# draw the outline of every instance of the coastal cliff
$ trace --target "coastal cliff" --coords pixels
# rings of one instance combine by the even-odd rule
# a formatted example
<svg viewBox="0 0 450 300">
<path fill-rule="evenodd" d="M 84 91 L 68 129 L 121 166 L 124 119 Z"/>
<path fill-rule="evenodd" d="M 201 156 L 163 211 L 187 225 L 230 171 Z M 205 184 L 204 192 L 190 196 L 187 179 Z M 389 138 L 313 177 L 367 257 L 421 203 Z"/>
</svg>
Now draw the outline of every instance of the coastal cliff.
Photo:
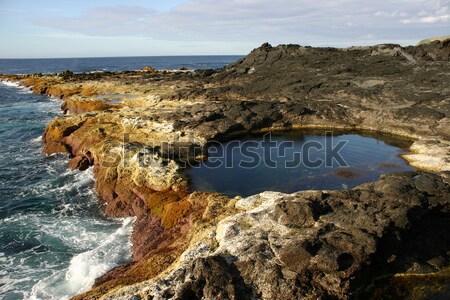
<svg viewBox="0 0 450 300">
<path fill-rule="evenodd" d="M 62 99 L 63 116 L 54 119 L 47 127 L 43 136 L 45 154 L 64 152 L 70 156 L 69 168 L 84 170 L 93 165 L 96 179 L 95 188 L 109 217 L 135 216 L 132 260 L 100 277 L 90 291 L 73 299 L 211 299 L 261 299 L 374 298 L 388 294 L 393 297 L 423 299 L 431 295 L 450 295 L 450 237 L 450 189 L 448 182 L 450 166 L 450 40 L 445 39 L 410 47 L 387 45 L 341 49 L 264 44 L 239 61 L 222 69 L 187 72 L 156 71 L 150 68 L 134 71 L 114 73 L 74 74 L 68 71 L 58 75 L 3 76 L 31 87 L 35 93 L 46 94 Z M 224 141 L 233 136 L 253 131 L 290 130 L 301 128 L 324 128 L 369 130 L 413 138 L 414 142 L 405 158 L 421 171 L 381 176 L 379 181 L 344 191 L 307 191 L 290 194 L 267 192 L 245 198 L 230 198 L 217 194 L 191 191 L 181 166 L 186 163 L 203 159 L 206 142 L 213 140 Z"/>
</svg>

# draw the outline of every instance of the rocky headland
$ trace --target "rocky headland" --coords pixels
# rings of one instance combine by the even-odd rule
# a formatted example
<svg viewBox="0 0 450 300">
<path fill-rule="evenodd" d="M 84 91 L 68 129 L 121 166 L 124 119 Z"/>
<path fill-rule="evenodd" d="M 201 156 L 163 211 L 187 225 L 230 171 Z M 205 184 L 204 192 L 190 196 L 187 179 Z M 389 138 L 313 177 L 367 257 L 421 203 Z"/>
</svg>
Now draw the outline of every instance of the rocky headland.
<svg viewBox="0 0 450 300">
<path fill-rule="evenodd" d="M 112 217 L 136 216 L 132 238 L 133 246 L 132 260 L 97 279 L 92 289 L 73 299 L 422 299 L 450 297 L 450 146 L 450 39 L 437 39 L 406 48 L 393 44 L 341 49 L 264 44 L 239 61 L 218 70 L 167 72 L 146 68 L 137 71 L 76 74 L 69 71 L 54 75 L 2 75 L 2 79 L 15 80 L 39 93 L 62 99 L 62 115 L 49 123 L 43 136 L 45 154 L 68 153 L 70 168 L 84 170 L 93 165 L 96 179 L 95 189 L 104 205 L 106 215 Z M 224 141 L 234 136 L 254 131 L 293 130 L 303 128 L 366 130 L 410 138 L 414 141 L 405 157 L 419 171 L 384 175 L 376 182 L 361 185 L 351 190 L 333 191 L 305 191 L 289 194 L 266 192 L 245 198 L 229 198 L 223 195 L 191 190 L 181 167 L 183 163 L 205 159 L 205 144 L 211 140 Z"/>
</svg>

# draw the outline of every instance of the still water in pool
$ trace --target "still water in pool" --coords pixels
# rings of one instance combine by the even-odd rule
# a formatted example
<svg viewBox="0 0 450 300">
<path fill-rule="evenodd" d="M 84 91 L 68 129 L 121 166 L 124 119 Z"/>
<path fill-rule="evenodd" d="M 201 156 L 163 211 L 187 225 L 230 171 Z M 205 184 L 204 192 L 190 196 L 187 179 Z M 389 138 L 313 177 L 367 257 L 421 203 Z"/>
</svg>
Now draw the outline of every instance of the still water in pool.
<svg viewBox="0 0 450 300">
<path fill-rule="evenodd" d="M 263 135 L 246 137 L 224 143 L 211 143 L 208 148 L 208 160 L 188 168 L 186 172 L 190 179 L 192 189 L 200 191 L 220 192 L 229 196 L 246 196 L 269 190 L 290 193 L 302 190 L 319 189 L 349 189 L 363 183 L 377 180 L 381 174 L 387 173 L 414 170 L 400 157 L 410 145 L 410 141 L 394 139 L 388 136 L 375 136 L 364 133 L 344 133 L 332 132 L 324 133 L 298 131 L 300 132 L 271 133 Z"/>
</svg>

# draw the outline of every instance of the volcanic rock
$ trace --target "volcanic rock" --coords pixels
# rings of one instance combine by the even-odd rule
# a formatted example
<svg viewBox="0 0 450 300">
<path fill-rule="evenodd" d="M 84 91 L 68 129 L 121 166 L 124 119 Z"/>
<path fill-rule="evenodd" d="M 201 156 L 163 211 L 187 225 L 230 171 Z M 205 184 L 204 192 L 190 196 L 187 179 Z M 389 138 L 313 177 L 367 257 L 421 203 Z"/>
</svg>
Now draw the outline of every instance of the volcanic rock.
<svg viewBox="0 0 450 300">
<path fill-rule="evenodd" d="M 75 299 L 224 299 L 337 299 L 390 297 L 424 299 L 431 296 L 448 295 L 450 241 L 448 237 L 449 223 L 450 126 L 450 44 L 447 38 L 408 47 L 392 44 L 342 49 L 264 44 L 240 60 L 222 69 L 189 72 L 137 71 L 50 75 L 6 75 L 0 77 L 19 81 L 37 93 L 50 95 L 64 100 L 62 108 L 66 115 L 55 118 L 47 127 L 43 136 L 45 154 L 65 152 L 71 156 L 70 168 L 85 169 L 93 164 L 98 197 L 104 202 L 106 215 L 113 217 L 135 216 L 132 260 L 97 279 L 93 288 Z M 242 199 L 230 199 L 218 194 L 198 193 L 190 190 L 183 167 L 207 155 L 204 148 L 209 140 L 223 141 L 242 134 L 275 130 L 293 130 L 303 128 L 367 130 L 404 136 L 415 141 L 404 158 L 423 171 L 385 175 L 378 181 L 343 191 L 304 191 L 289 195 L 267 192 Z M 132 95 L 114 103 L 108 102 L 102 95 Z M 348 171 L 341 176 L 353 176 Z"/>
</svg>

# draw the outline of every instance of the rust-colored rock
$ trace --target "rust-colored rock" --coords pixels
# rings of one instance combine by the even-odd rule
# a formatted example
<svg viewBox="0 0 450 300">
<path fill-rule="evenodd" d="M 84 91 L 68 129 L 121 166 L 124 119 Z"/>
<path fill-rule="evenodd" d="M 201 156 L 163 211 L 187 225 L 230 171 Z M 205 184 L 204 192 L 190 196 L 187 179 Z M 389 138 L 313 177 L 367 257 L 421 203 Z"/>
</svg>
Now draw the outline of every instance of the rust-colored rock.
<svg viewBox="0 0 450 300">
<path fill-rule="evenodd" d="M 111 105 L 102 100 L 96 99 L 87 99 L 76 97 L 72 97 L 67 99 L 62 103 L 61 108 L 64 113 L 72 113 L 77 114 L 96 111 L 100 111 L 112 108 L 119 107 L 116 105 Z M 81 92 L 74 94 L 81 94 Z"/>
<path fill-rule="evenodd" d="M 69 161 L 68 166 L 73 170 L 78 169 L 82 171 L 83 171 L 89 168 L 90 164 L 89 159 L 83 156 L 76 156 Z"/>
<path fill-rule="evenodd" d="M 164 226 L 160 218 L 151 213 L 138 217 L 134 225 L 134 233 L 132 237 L 133 249 L 133 258 L 132 262 L 112 270 L 98 279 L 90 292 L 77 296 L 72 299 L 98 299 L 98 297 L 114 287 L 124 285 L 128 285 L 152 278 L 165 270 L 178 259 L 181 254 L 189 245 L 191 239 L 197 231 L 209 226 L 211 222 L 220 219 L 222 213 L 226 213 L 232 203 L 224 196 L 206 193 L 194 193 L 177 202 L 180 196 L 173 192 L 167 192 L 173 196 L 164 197 L 164 193 L 154 193 L 149 202 L 164 204 L 160 211 L 164 212 L 169 207 L 176 207 L 176 218 L 171 219 L 170 227 Z M 215 217 L 204 218 L 205 211 L 214 212 Z M 188 212 L 183 209 L 189 207 Z M 161 195 L 163 199 L 158 199 Z M 179 207 L 175 206 L 180 203 Z"/>
<path fill-rule="evenodd" d="M 43 135 L 44 147 L 44 152 L 49 155 L 54 153 L 65 152 L 71 152 L 67 144 L 63 142 L 63 139 L 71 134 L 76 131 L 79 127 L 79 125 L 74 124 L 70 122 L 65 122 L 61 119 L 56 118 L 47 126 Z"/>
</svg>

